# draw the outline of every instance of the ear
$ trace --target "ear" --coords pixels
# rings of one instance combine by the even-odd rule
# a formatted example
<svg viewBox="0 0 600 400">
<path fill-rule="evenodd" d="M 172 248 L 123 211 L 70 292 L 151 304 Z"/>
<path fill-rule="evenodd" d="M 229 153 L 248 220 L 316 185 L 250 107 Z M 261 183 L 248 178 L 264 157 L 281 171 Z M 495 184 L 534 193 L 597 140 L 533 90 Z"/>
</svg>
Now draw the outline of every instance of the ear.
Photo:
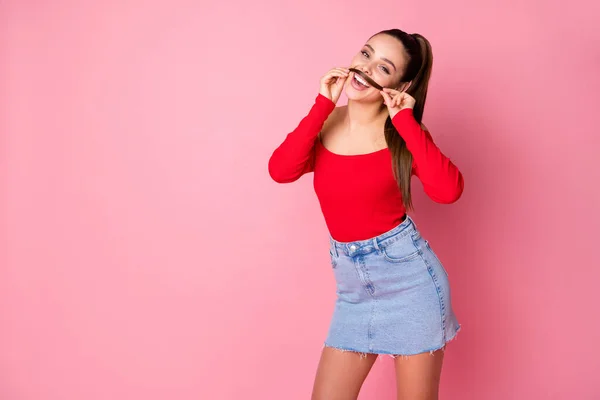
<svg viewBox="0 0 600 400">
<path fill-rule="evenodd" d="M 410 82 L 401 82 L 397 90 L 401 91 L 402 92 L 406 92 L 412 85 L 412 81 L 408 81 Z"/>
</svg>

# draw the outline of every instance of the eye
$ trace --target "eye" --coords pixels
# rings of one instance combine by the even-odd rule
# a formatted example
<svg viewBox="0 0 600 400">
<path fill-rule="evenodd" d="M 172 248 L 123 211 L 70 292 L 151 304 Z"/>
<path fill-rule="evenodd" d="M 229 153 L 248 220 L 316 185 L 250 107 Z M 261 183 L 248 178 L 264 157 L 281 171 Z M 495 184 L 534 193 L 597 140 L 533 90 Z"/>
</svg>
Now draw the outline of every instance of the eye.
<svg viewBox="0 0 600 400">
<path fill-rule="evenodd" d="M 369 58 L 369 54 L 365 51 L 363 49 L 362 54 L 367 58 Z"/>
<path fill-rule="evenodd" d="M 385 73 L 389 75 L 390 73 L 388 68 L 384 66 L 381 67 L 381 68 Z"/>
</svg>

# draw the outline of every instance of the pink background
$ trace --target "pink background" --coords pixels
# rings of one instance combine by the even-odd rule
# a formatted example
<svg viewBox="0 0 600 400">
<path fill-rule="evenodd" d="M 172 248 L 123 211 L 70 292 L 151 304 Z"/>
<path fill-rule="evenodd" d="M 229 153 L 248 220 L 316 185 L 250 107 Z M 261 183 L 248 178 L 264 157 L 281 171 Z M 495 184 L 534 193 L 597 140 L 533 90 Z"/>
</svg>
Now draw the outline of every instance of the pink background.
<svg viewBox="0 0 600 400">
<path fill-rule="evenodd" d="M 392 26 L 423 34 L 431 40 L 436 58 L 425 120 L 437 143 L 463 170 L 467 184 L 463 199 L 453 206 L 434 205 L 415 184 L 416 221 L 447 266 L 463 331 L 448 348 L 441 387 L 443 399 L 600 399 L 598 293 L 599 169 L 597 165 L 600 55 L 597 5 L 592 1 L 400 2 L 327 1 L 209 2 L 169 1 L 48 2 L 5 1 L 0 4 L 1 241 L 0 292 L 0 398 L 4 400 L 113 399 L 308 399 L 334 300 L 334 280 L 328 264 L 327 234 L 309 176 L 292 185 L 276 185 L 267 174 L 267 157 L 308 110 L 318 90 L 318 78 L 331 67 L 346 65 L 372 33 Z M 360 399 L 394 399 L 393 363 L 386 357 L 377 362 Z"/>
</svg>

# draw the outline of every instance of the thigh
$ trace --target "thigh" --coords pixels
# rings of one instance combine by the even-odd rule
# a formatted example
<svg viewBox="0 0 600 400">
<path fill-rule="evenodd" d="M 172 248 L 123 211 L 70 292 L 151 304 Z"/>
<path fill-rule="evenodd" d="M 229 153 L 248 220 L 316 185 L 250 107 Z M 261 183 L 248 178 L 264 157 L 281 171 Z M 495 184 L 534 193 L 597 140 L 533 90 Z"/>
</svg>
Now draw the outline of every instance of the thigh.
<svg viewBox="0 0 600 400">
<path fill-rule="evenodd" d="M 438 350 L 432 353 L 428 352 L 411 356 L 398 356 L 394 358 L 396 372 L 397 396 L 397 400 L 437 400 L 443 360 L 444 354 L 444 350 Z"/>
<path fill-rule="evenodd" d="M 377 354 L 364 354 L 348 351 L 343 351 L 329 347 L 324 347 L 321 356 L 317 370 L 311 400 L 353 400 L 357 399 L 360 388 L 377 358 Z"/>
</svg>

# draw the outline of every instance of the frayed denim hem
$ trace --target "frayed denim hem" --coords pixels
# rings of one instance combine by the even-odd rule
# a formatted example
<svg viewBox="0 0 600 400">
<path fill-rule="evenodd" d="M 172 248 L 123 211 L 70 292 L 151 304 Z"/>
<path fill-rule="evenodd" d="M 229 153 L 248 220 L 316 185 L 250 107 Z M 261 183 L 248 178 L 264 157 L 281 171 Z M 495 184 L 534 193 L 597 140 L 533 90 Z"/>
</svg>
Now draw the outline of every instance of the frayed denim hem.
<svg viewBox="0 0 600 400">
<path fill-rule="evenodd" d="M 440 346 L 436 348 L 426 350 L 415 353 L 405 354 L 399 354 L 393 353 L 386 351 L 376 350 L 372 350 L 367 352 L 347 347 L 341 347 L 330 345 L 325 342 L 323 345 L 323 348 L 327 347 L 344 352 L 351 352 L 358 353 L 361 359 L 366 358 L 368 354 L 386 355 L 391 357 L 394 359 L 398 357 L 407 358 L 412 356 L 429 352 L 430 355 L 439 350 L 445 351 L 447 344 L 452 341 L 456 339 L 462 327 L 463 326 L 459 325 L 455 331 L 453 336 L 449 338 Z"/>
</svg>

